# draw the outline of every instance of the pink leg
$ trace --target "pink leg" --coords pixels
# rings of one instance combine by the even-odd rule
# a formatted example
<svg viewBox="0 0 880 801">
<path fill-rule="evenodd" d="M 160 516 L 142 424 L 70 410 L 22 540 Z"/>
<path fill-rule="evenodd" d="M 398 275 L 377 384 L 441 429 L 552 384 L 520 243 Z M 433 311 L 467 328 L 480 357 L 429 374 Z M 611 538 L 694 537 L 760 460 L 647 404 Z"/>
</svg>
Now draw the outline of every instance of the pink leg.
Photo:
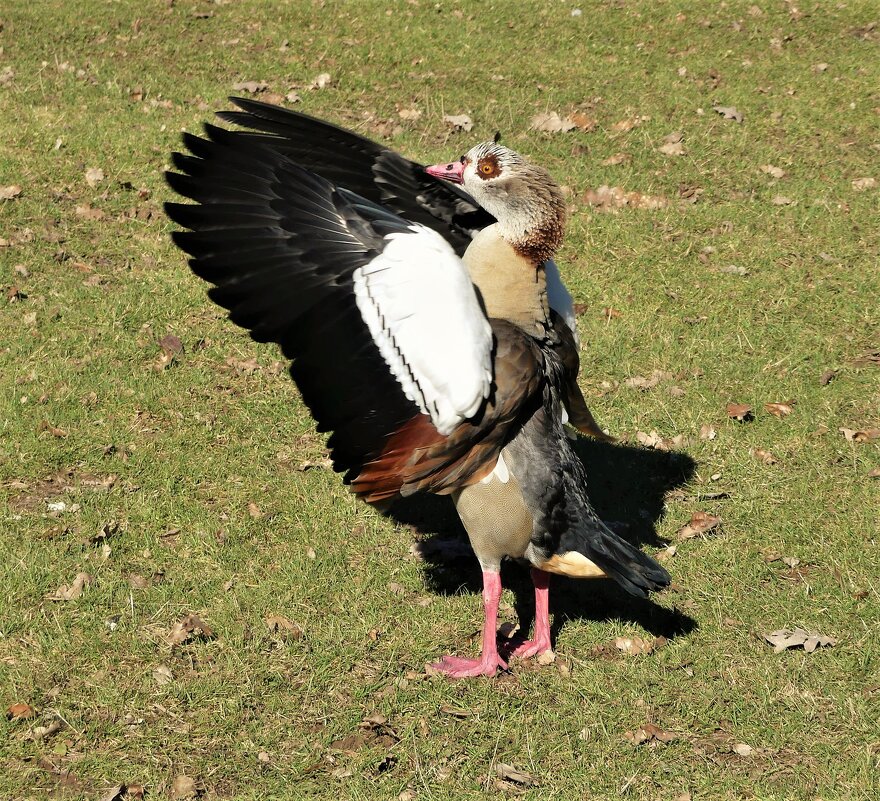
<svg viewBox="0 0 880 801">
<path fill-rule="evenodd" d="M 551 650 L 549 615 L 549 573 L 533 567 L 531 573 L 535 591 L 535 632 L 533 640 L 525 640 L 521 638 L 514 638 L 505 650 L 509 655 L 521 658 L 528 658 Z"/>
<path fill-rule="evenodd" d="M 499 656 L 496 642 L 497 612 L 502 589 L 499 572 L 483 571 L 483 590 L 484 624 L 482 638 L 482 656 L 476 659 L 466 659 L 447 655 L 430 667 L 452 678 L 463 678 L 483 675 L 494 676 L 498 667 L 506 669 L 507 665 Z"/>
</svg>

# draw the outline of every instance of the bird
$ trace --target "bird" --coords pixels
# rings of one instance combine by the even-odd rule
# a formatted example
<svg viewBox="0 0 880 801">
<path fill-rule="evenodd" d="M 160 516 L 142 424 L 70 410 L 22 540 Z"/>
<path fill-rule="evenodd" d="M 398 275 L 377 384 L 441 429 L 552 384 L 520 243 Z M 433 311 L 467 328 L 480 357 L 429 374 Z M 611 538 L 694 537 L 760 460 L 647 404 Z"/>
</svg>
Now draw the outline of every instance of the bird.
<svg viewBox="0 0 880 801">
<path fill-rule="evenodd" d="M 454 161 L 424 167 L 352 132 L 301 113 L 252 100 L 230 98 L 238 109 L 218 114 L 245 131 L 204 124 L 204 136 L 182 135 L 188 153 L 175 153 L 167 179 L 173 191 L 196 203 L 166 203 L 167 216 L 185 229 L 171 234 L 196 275 L 213 285 L 207 294 L 258 342 L 276 342 L 291 361 L 290 372 L 327 443 L 333 465 L 358 497 L 379 507 L 417 493 L 450 494 L 482 570 L 483 644 L 477 657 L 444 656 L 431 667 L 452 679 L 494 675 L 513 658 L 529 658 L 551 650 L 548 595 L 550 573 L 583 578 L 608 577 L 639 598 L 668 586 L 671 577 L 659 563 L 608 529 L 587 498 L 585 470 L 565 434 L 566 416 L 591 433 L 600 432 L 577 386 L 577 348 L 570 300 L 552 258 L 563 240 L 566 208 L 561 191 L 548 171 L 496 141 L 479 142 Z M 534 635 L 499 641 L 496 629 L 501 588 L 500 567 L 506 557 L 531 567 L 536 609 Z"/>
</svg>

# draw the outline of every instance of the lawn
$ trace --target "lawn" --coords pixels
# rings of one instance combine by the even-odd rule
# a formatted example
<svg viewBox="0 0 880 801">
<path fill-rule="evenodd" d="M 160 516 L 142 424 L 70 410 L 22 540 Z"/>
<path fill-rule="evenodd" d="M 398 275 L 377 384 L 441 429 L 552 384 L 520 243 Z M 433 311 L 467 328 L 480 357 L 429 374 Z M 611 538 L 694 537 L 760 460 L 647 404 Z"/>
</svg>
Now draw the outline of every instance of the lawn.
<svg viewBox="0 0 880 801">
<path fill-rule="evenodd" d="M 454 799 L 493 796 L 533 799 L 876 799 L 880 794 L 880 18 L 875 2 L 623 2 L 338 2 L 6 0 L 0 14 L 0 686 L 0 798 Z M 253 343 L 223 317 L 170 241 L 163 174 L 183 130 L 196 131 L 232 94 L 255 95 L 346 125 L 426 164 L 451 159 L 500 130 L 504 143 L 546 166 L 566 188 L 572 213 L 559 264 L 578 305 L 584 395 L 618 445 L 579 442 L 597 509 L 669 568 L 675 583 L 649 602 L 630 600 L 610 584 L 556 581 L 550 589 L 557 659 L 550 665 L 519 663 L 495 679 L 456 682 L 425 674 L 425 664 L 445 652 L 473 653 L 479 644 L 479 573 L 446 502 L 409 503 L 387 518 L 355 500 L 334 473 L 277 349 Z M 515 565 L 504 573 L 503 623 L 530 616 L 528 582 Z M 795 627 L 824 636 L 825 646 L 774 651 L 765 634 Z M 532 127 L 534 116 L 554 111 L 576 127 L 552 133 Z M 471 132 L 454 129 L 445 115 L 471 117 Z"/>
</svg>

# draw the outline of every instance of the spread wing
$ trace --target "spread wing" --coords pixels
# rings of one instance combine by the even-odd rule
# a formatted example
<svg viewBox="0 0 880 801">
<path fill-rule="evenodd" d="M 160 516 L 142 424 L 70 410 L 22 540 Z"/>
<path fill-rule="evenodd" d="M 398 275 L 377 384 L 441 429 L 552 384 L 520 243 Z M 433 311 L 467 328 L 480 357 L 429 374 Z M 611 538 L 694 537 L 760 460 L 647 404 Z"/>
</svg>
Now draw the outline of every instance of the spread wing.
<svg viewBox="0 0 880 801">
<path fill-rule="evenodd" d="M 297 165 L 286 155 L 256 140 L 206 125 L 207 139 L 185 134 L 184 140 L 192 155 L 173 155 L 178 172 L 167 175 L 171 187 L 197 204 L 166 204 L 168 215 L 190 231 L 176 232 L 173 240 L 190 255 L 192 271 L 214 285 L 209 295 L 258 341 L 276 341 L 292 361 L 291 372 L 322 431 L 333 431 L 329 444 L 335 467 L 369 500 L 417 489 L 445 490 L 458 481 L 467 482 L 492 465 L 529 392 L 535 391 L 540 365 L 533 359 L 525 368 L 531 379 L 503 365 L 508 348 L 499 338 L 500 322 L 490 327 L 463 264 L 442 237 Z"/>
<path fill-rule="evenodd" d="M 388 208 L 410 221 L 420 223 L 437 231 L 448 241 L 459 256 L 463 254 L 474 233 L 495 222 L 495 218 L 483 209 L 467 194 L 456 186 L 433 177 L 420 165 L 358 134 L 302 113 L 257 101 L 234 97 L 229 99 L 241 110 L 219 113 L 220 118 L 259 133 L 228 132 L 229 136 L 247 137 L 283 154 L 338 186 L 345 187 L 365 198 Z"/>
</svg>

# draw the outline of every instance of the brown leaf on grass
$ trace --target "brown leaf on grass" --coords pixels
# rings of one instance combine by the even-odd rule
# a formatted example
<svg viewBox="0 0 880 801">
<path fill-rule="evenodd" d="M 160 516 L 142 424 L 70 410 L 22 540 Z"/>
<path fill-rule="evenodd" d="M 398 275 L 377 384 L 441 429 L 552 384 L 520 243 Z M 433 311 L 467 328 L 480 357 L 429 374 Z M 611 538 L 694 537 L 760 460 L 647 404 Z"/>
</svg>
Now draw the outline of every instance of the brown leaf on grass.
<svg viewBox="0 0 880 801">
<path fill-rule="evenodd" d="M 80 572 L 75 577 L 73 581 L 70 585 L 61 585 L 55 592 L 45 596 L 47 600 L 58 601 L 70 601 L 75 600 L 81 597 L 83 593 L 84 587 L 92 582 L 92 576 L 84 572 Z"/>
<path fill-rule="evenodd" d="M 79 205 L 75 207 L 75 214 L 76 216 L 86 220 L 99 221 L 105 218 L 105 213 L 100 209 L 93 207 L 88 204 L 83 205 Z"/>
<path fill-rule="evenodd" d="M 556 111 L 536 114 L 530 119 L 530 129 L 550 133 L 562 133 L 570 131 L 577 127 L 576 123 L 569 118 L 562 119 Z"/>
<path fill-rule="evenodd" d="M 35 727 L 30 734 L 31 739 L 35 741 L 39 741 L 47 739 L 62 730 L 64 724 L 62 720 L 56 718 L 47 724 Z"/>
<path fill-rule="evenodd" d="M 581 112 L 574 112 L 567 118 L 575 124 L 577 128 L 585 132 L 590 132 L 596 127 L 597 121 L 593 118 Z"/>
<path fill-rule="evenodd" d="M 683 133 L 676 131 L 664 137 L 663 142 L 658 148 L 659 152 L 669 156 L 680 156 L 685 154 L 683 142 Z"/>
<path fill-rule="evenodd" d="M 625 207 L 654 210 L 667 207 L 669 203 L 668 199 L 663 196 L 648 195 L 637 191 L 626 191 L 621 187 L 603 185 L 596 189 L 587 189 L 581 196 L 584 202 L 600 211 L 615 213 Z"/>
<path fill-rule="evenodd" d="M 6 186 L 0 186 L 0 201 L 11 200 L 20 196 L 22 192 L 21 186 L 17 185 L 10 185 Z"/>
<path fill-rule="evenodd" d="M 702 511 L 697 511 L 692 516 L 690 522 L 684 525 L 677 533 L 678 538 L 683 541 L 712 532 L 718 533 L 715 529 L 720 529 L 720 525 L 722 521 L 721 516 L 714 516 Z"/>
<path fill-rule="evenodd" d="M 333 80 L 330 74 L 325 72 L 326 73 L 321 73 L 315 77 L 308 88 L 312 90 L 319 90 L 327 88 L 333 85 Z"/>
<path fill-rule="evenodd" d="M 314 460 L 307 460 L 300 463 L 296 468 L 297 471 L 304 472 L 314 469 L 330 469 L 334 466 L 332 461 L 328 456 L 323 458 Z"/>
<path fill-rule="evenodd" d="M 423 112 L 416 108 L 411 108 L 407 109 L 401 109 L 398 111 L 398 115 L 401 119 L 409 121 L 415 121 L 421 118 Z"/>
<path fill-rule="evenodd" d="M 743 114 L 737 110 L 735 106 L 723 106 L 717 105 L 712 107 L 714 111 L 721 115 L 725 119 L 732 120 L 738 123 L 742 123 L 744 118 Z"/>
<path fill-rule="evenodd" d="M 10 704 L 6 711 L 6 720 L 27 719 L 32 717 L 36 714 L 34 709 L 29 704 L 21 702 Z"/>
<path fill-rule="evenodd" d="M 784 170 L 778 167 L 769 164 L 765 164 L 760 166 L 760 170 L 774 178 L 778 179 L 782 179 L 786 174 Z"/>
<path fill-rule="evenodd" d="M 639 376 L 633 376 L 625 380 L 625 385 L 632 388 L 643 390 L 648 390 L 653 388 L 661 382 L 674 379 L 672 372 L 654 369 L 649 377 Z"/>
<path fill-rule="evenodd" d="M 601 162 L 603 166 L 614 166 L 631 162 L 633 158 L 631 154 L 623 152 L 619 152 L 610 156 Z"/>
<path fill-rule="evenodd" d="M 861 367 L 880 366 L 880 350 L 870 350 L 854 358 L 849 360 L 852 365 L 856 367 Z"/>
<path fill-rule="evenodd" d="M 296 639 L 300 639 L 303 634 L 303 629 L 283 615 L 271 614 L 264 619 L 270 632 L 282 634 L 285 638 Z"/>
<path fill-rule="evenodd" d="M 867 190 L 875 188 L 878 184 L 876 179 L 872 177 L 865 177 L 863 178 L 853 180 L 851 184 L 853 190 L 859 192 L 867 191 Z"/>
<path fill-rule="evenodd" d="M 867 477 L 872 478 L 880 478 L 880 467 L 874 468 L 867 473 Z"/>
<path fill-rule="evenodd" d="M 512 791 L 516 793 L 524 792 L 525 788 L 538 786 L 538 780 L 531 774 L 506 763 L 496 763 L 495 770 L 498 778 L 495 782 L 495 787 L 501 790 Z"/>
<path fill-rule="evenodd" d="M 608 323 L 613 319 L 619 318 L 623 315 L 619 310 L 612 307 L 603 307 L 602 312 L 603 316 Z"/>
<path fill-rule="evenodd" d="M 794 205 L 795 201 L 788 197 L 783 195 L 777 195 L 772 198 L 771 202 L 773 205 L 780 206 Z"/>
<path fill-rule="evenodd" d="M 96 799 L 96 801 L 128 801 L 136 797 L 129 793 L 127 785 L 123 784 L 119 784 L 106 788 Z"/>
<path fill-rule="evenodd" d="M 169 683 L 174 680 L 172 672 L 168 666 L 163 664 L 156 667 L 153 671 L 153 677 L 157 684 L 161 686 Z"/>
<path fill-rule="evenodd" d="M 747 404 L 729 403 L 726 408 L 727 414 L 729 418 L 742 422 L 747 422 L 753 420 L 753 410 L 751 406 Z"/>
<path fill-rule="evenodd" d="M 713 440 L 717 437 L 717 433 L 715 429 L 712 425 L 708 424 L 703 424 L 700 429 L 699 434 L 700 439 Z"/>
<path fill-rule="evenodd" d="M 794 400 L 790 400 L 786 402 L 769 402 L 764 405 L 765 410 L 776 417 L 783 418 L 787 416 L 793 412 Z"/>
<path fill-rule="evenodd" d="M 196 637 L 200 637 L 206 639 L 210 639 L 214 636 L 214 632 L 209 625 L 196 615 L 192 614 L 188 614 L 173 625 L 167 637 L 169 643 L 173 646 L 180 645 Z"/>
<path fill-rule="evenodd" d="M 612 132 L 617 133 L 624 133 L 629 131 L 638 126 L 643 122 L 648 120 L 649 118 L 645 116 L 636 116 L 634 117 L 625 119 L 613 124 L 611 127 Z"/>
<path fill-rule="evenodd" d="M 621 652 L 626 655 L 633 656 L 653 653 L 655 649 L 660 647 L 666 644 L 666 639 L 662 637 L 655 638 L 650 641 L 640 637 L 616 637 L 614 641 L 614 646 Z"/>
<path fill-rule="evenodd" d="M 43 419 L 37 427 L 37 431 L 39 432 L 48 431 L 53 437 L 60 438 L 67 437 L 67 432 L 60 428 L 53 425 L 47 420 Z"/>
<path fill-rule="evenodd" d="M 473 122 L 470 116 L 463 114 L 461 115 L 444 115 L 443 120 L 445 122 L 456 132 L 460 131 L 467 132 L 471 131 L 473 127 Z"/>
<path fill-rule="evenodd" d="M 93 188 L 103 181 L 105 177 L 104 171 L 98 167 L 90 167 L 85 172 L 85 179 L 88 185 Z"/>
<path fill-rule="evenodd" d="M 880 438 L 880 428 L 875 428 L 864 430 L 856 430 L 843 427 L 837 429 L 843 434 L 847 441 L 860 443 Z"/>
<path fill-rule="evenodd" d="M 150 582 L 148 579 L 138 574 L 130 573 L 128 577 L 128 581 L 131 588 L 141 590 L 149 588 Z"/>
<path fill-rule="evenodd" d="M 764 639 L 770 644 L 774 646 L 774 653 L 780 653 L 791 648 L 803 647 L 805 652 L 811 653 L 820 647 L 832 647 L 837 644 L 836 638 L 816 633 L 810 632 L 800 628 L 792 629 L 782 629 L 764 635 Z"/>
<path fill-rule="evenodd" d="M 778 461 L 774 455 L 770 451 L 759 448 L 750 449 L 749 453 L 764 464 L 769 465 L 774 465 L 778 463 Z"/>
<path fill-rule="evenodd" d="M 247 505 L 248 512 L 250 516 L 255 519 L 263 518 L 264 514 L 257 503 L 250 501 Z"/>
<path fill-rule="evenodd" d="M 737 743 L 732 746 L 732 751 L 740 756 L 744 757 L 748 757 L 752 755 L 753 749 L 750 745 L 743 743 Z"/>
<path fill-rule="evenodd" d="M 240 359 L 231 356 L 225 360 L 225 364 L 233 369 L 237 373 L 246 375 L 250 375 L 254 373 L 258 370 L 262 369 L 258 363 L 256 357 L 251 357 L 247 359 Z"/>
<path fill-rule="evenodd" d="M 679 434 L 669 438 L 664 438 L 657 432 L 653 430 L 649 433 L 638 431 L 636 433 L 636 438 L 638 442 L 646 447 L 652 448 L 663 451 L 667 451 L 681 447 L 685 439 L 684 435 Z"/>
<path fill-rule="evenodd" d="M 623 736 L 634 745 L 638 746 L 647 743 L 653 746 L 661 744 L 666 744 L 677 739 L 677 734 L 661 729 L 653 723 L 647 723 L 642 726 L 632 731 L 625 732 Z"/>
<path fill-rule="evenodd" d="M 268 83 L 264 81 L 243 81 L 232 85 L 232 90 L 246 92 L 252 94 L 257 94 L 266 91 L 269 87 Z"/>
<path fill-rule="evenodd" d="M 173 779 L 171 791 L 171 798 L 180 800 L 196 798 L 199 792 L 195 780 L 184 774 L 179 774 Z"/>
<path fill-rule="evenodd" d="M 168 333 L 159 340 L 159 344 L 162 349 L 167 351 L 174 355 L 178 355 L 184 351 L 184 347 L 180 338 L 173 334 Z"/>
<path fill-rule="evenodd" d="M 832 382 L 836 377 L 839 372 L 836 370 L 830 369 L 823 372 L 820 377 L 819 381 L 821 386 L 826 386 Z"/>
</svg>

